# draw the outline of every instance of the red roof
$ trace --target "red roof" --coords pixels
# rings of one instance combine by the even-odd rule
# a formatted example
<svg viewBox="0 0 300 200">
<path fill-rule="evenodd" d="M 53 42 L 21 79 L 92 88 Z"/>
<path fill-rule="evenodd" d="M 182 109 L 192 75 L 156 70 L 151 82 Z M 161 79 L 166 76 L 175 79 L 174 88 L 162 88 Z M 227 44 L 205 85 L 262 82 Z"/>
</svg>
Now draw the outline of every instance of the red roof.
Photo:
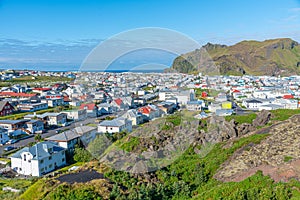
<svg viewBox="0 0 300 200">
<path fill-rule="evenodd" d="M 119 97 L 118 99 L 113 100 L 116 102 L 116 104 L 120 106 L 123 102 Z"/>
<path fill-rule="evenodd" d="M 4 96 L 17 97 L 29 97 L 36 96 L 36 94 L 32 94 L 22 93 L 8 92 L 0 92 L 0 96 Z"/>
<path fill-rule="evenodd" d="M 64 96 L 63 100 L 65 101 L 63 102 L 70 102 L 71 101 L 69 97 L 68 96 Z"/>
<path fill-rule="evenodd" d="M 88 103 L 90 104 L 82 104 L 80 105 L 80 109 L 82 109 L 93 110 L 96 106 L 97 108 L 97 105 L 93 103 Z"/>
<path fill-rule="evenodd" d="M 233 90 L 233 93 L 240 93 L 240 91 L 238 90 Z"/>
<path fill-rule="evenodd" d="M 285 95 L 282 97 L 285 99 L 290 99 L 294 98 L 293 95 L 289 94 Z"/>
<path fill-rule="evenodd" d="M 152 108 L 148 106 L 145 106 L 140 108 L 139 107 L 138 111 L 144 114 L 148 114 L 152 112 L 154 110 Z"/>
<path fill-rule="evenodd" d="M 47 99 L 58 98 L 62 98 L 62 96 L 60 95 L 48 95 L 44 97 Z"/>
<path fill-rule="evenodd" d="M 45 91 L 50 91 L 52 89 L 50 88 L 35 88 L 32 90 Z"/>
</svg>

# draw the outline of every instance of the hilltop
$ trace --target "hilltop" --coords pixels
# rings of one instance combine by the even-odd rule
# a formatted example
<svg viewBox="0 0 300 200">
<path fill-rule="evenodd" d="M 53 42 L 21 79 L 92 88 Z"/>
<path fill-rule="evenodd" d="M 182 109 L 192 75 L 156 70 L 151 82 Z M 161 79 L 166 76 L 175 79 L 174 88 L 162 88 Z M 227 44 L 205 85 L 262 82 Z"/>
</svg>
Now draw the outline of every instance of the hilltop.
<svg viewBox="0 0 300 200">
<path fill-rule="evenodd" d="M 175 70 L 184 73 L 203 72 L 209 74 L 238 75 L 248 74 L 255 75 L 285 75 L 296 74 L 300 72 L 300 47 L 299 43 L 288 38 L 282 38 L 278 39 L 274 39 L 262 41 L 242 41 L 234 45 L 230 46 L 208 43 L 201 48 L 178 57 L 174 61 L 170 70 Z"/>
</svg>

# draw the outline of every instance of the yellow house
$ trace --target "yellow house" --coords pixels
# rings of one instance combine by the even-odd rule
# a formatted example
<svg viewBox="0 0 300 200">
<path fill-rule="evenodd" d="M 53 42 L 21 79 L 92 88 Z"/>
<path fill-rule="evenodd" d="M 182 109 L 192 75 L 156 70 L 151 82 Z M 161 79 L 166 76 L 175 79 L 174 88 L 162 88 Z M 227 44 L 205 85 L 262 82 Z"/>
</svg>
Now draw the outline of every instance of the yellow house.
<svg viewBox="0 0 300 200">
<path fill-rule="evenodd" d="M 222 109 L 232 109 L 232 102 L 226 101 L 227 102 L 223 102 L 222 105 Z"/>
</svg>

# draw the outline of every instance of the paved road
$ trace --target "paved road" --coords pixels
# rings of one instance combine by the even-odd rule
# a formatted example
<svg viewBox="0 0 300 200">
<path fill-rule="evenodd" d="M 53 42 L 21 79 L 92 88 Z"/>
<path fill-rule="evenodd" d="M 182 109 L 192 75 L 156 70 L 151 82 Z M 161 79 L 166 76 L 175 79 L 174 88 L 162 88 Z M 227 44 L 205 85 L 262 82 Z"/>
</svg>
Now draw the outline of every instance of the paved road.
<svg viewBox="0 0 300 200">
<path fill-rule="evenodd" d="M 44 133 L 42 134 L 42 138 L 46 138 L 52 136 L 56 134 L 56 131 L 62 131 L 72 129 L 78 126 L 84 125 L 92 123 L 95 123 L 96 118 L 88 118 L 85 120 L 73 123 L 70 125 L 65 127 L 55 128 L 57 129 L 48 130 Z M 0 156 L 2 155 L 3 151 L 3 149 L 7 146 L 12 146 L 16 148 L 18 148 L 23 147 L 27 145 L 31 142 L 35 142 L 34 136 L 26 139 L 18 141 L 17 143 L 9 145 L 0 146 Z M 99 117 L 103 119 L 103 118 L 107 117 L 107 115 L 105 116 Z"/>
</svg>

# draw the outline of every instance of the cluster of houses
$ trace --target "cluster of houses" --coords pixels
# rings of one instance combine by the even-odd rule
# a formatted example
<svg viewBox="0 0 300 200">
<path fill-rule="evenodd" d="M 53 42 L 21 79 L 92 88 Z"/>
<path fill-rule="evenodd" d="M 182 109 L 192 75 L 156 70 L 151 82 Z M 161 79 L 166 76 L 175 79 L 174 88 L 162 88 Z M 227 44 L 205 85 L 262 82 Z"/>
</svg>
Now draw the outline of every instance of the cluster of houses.
<svg viewBox="0 0 300 200">
<path fill-rule="evenodd" d="M 68 123 L 80 121 L 90 118 L 109 115 L 114 117 L 109 120 L 102 120 L 96 127 L 86 126 L 80 126 L 68 131 L 46 138 L 45 142 L 38 143 L 31 147 L 25 147 L 12 156 L 12 169 L 21 174 L 25 175 L 40 176 L 62 166 L 67 164 L 66 157 L 67 153 L 72 153 L 76 144 L 80 143 L 86 145 L 99 134 L 106 133 L 131 132 L 136 126 L 166 115 L 171 114 L 178 109 L 186 109 L 192 111 L 199 111 L 200 114 L 194 117 L 201 119 L 213 114 L 224 116 L 233 114 L 237 106 L 251 110 L 298 109 L 298 102 L 300 77 L 296 76 L 289 77 L 223 76 L 209 76 L 195 75 L 151 73 L 147 74 L 133 73 L 100 73 L 82 72 L 76 74 L 76 82 L 68 84 L 56 84 L 43 87 L 31 88 L 27 86 L 16 85 L 12 87 L 0 89 L 0 115 L 5 116 L 14 113 L 30 112 L 21 120 L 0 120 L 0 143 L 5 144 L 11 137 L 20 134 L 33 134 L 41 132 L 50 127 L 57 126 L 64 126 Z M 48 112 L 37 114 L 41 111 L 60 106 L 71 108 L 57 112 Z M 217 91 L 217 95 L 213 97 L 208 95 L 210 90 Z"/>
</svg>

